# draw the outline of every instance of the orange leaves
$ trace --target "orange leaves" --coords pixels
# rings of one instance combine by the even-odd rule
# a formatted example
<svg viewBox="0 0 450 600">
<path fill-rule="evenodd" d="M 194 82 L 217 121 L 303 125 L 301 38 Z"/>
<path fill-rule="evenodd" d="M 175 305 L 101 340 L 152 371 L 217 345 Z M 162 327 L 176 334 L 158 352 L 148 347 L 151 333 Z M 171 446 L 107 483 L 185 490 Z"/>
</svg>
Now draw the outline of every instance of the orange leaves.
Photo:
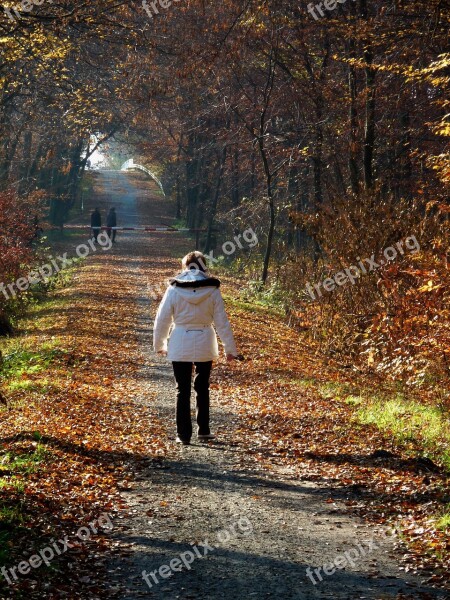
<svg viewBox="0 0 450 600">
<path fill-rule="evenodd" d="M 37 227 L 34 220 L 39 215 L 39 202 L 34 208 L 25 200 L 18 197 L 15 193 L 2 191 L 0 196 L 0 284 L 8 285 L 13 284 L 20 277 L 24 276 L 31 267 L 34 255 L 32 248 L 32 242 L 37 233 Z M 4 305 L 7 298 L 14 300 L 18 293 L 18 289 L 13 287 L 13 293 L 6 288 L 0 295 L 0 307 Z"/>
<path fill-rule="evenodd" d="M 410 542 L 412 551 L 405 559 L 405 570 L 416 568 L 422 562 L 435 569 L 437 583 L 442 582 L 441 575 L 449 564 L 449 548 L 445 541 L 445 535 L 429 522 L 429 514 L 441 510 L 446 497 L 446 482 L 439 469 L 408 457 L 408 446 L 395 446 L 391 438 L 374 427 L 358 426 L 353 420 L 354 410 L 351 403 L 344 402 L 346 397 L 357 399 L 355 390 L 368 382 L 358 381 L 353 371 L 346 376 L 339 372 L 332 361 L 325 362 L 317 358 L 313 343 L 308 345 L 276 315 L 268 313 L 259 320 L 258 327 L 247 330 L 251 311 L 234 308 L 232 322 L 238 343 L 245 342 L 245 354 L 252 358 L 231 371 L 226 364 L 219 364 L 213 375 L 215 393 L 219 393 L 221 406 L 225 403 L 237 420 L 234 431 L 235 438 L 261 472 L 271 471 L 274 465 L 304 480 L 318 481 L 339 491 L 348 507 L 374 523 L 389 523 L 411 517 L 415 521 L 403 534 Z M 391 317 L 385 313 L 377 316 L 377 327 L 384 327 Z M 333 508 L 335 494 L 330 494 L 325 502 Z M 374 351 L 368 351 L 369 362 L 374 363 Z M 423 276 L 422 272 L 413 272 L 414 276 Z M 369 382 L 375 389 L 377 382 Z"/>
<path fill-rule="evenodd" d="M 67 309 L 59 307 L 60 314 L 51 315 L 52 327 L 57 323 L 59 349 L 66 350 L 72 361 L 68 370 L 67 360 L 55 360 L 43 371 L 32 375 L 33 384 L 45 381 L 45 391 L 36 395 L 36 401 L 14 408 L 14 399 L 23 397 L 23 392 L 12 394 L 12 409 L 2 415 L 2 438 L 14 440 L 5 444 L 3 451 L 19 452 L 19 438 L 22 453 L 34 443 L 45 448 L 47 458 L 21 480 L 25 489 L 20 499 L 27 528 L 45 541 L 50 537 L 69 535 L 87 522 L 95 520 L 104 511 L 114 512 L 123 506 L 118 493 L 132 489 L 134 472 L 142 462 L 153 456 L 160 458 L 167 454 L 168 442 L 163 426 L 148 404 L 155 395 L 140 371 L 146 363 L 136 335 L 136 325 L 141 317 L 142 308 L 136 301 L 136 283 L 139 273 L 131 275 L 126 260 L 118 266 L 104 264 L 105 257 L 101 256 L 78 272 L 75 286 L 59 293 L 71 299 Z M 44 597 L 49 590 L 39 587 L 45 584 L 59 591 L 62 584 L 58 572 L 64 571 L 69 586 L 88 597 L 98 597 L 100 593 L 89 584 L 89 576 L 99 568 L 92 565 L 92 553 L 77 547 L 66 555 L 74 568 L 59 564 L 54 581 L 51 575 L 36 573 L 36 597 Z M 33 325 L 39 332 L 33 339 L 37 347 L 47 340 L 46 328 L 37 320 Z M 2 501 L 6 494 L 13 502 L 18 490 L 11 486 L 2 490 Z M 110 543 L 93 536 L 91 543 L 103 548 Z M 21 543 L 15 543 L 13 550 L 20 560 L 22 549 Z M 38 432 L 39 442 L 34 441 L 34 432 Z"/>
</svg>

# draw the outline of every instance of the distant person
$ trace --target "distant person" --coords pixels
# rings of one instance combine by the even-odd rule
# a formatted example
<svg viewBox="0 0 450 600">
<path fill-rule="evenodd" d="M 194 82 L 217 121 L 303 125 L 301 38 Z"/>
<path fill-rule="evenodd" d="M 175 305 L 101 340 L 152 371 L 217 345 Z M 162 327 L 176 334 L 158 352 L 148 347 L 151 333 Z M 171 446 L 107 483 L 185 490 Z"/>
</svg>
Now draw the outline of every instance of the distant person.
<svg viewBox="0 0 450 600">
<path fill-rule="evenodd" d="M 192 429 L 190 406 L 192 372 L 195 364 L 194 388 L 196 392 L 198 438 L 201 442 L 215 438 L 210 430 L 209 415 L 210 404 L 209 383 L 213 361 L 219 357 L 217 338 L 214 325 L 224 345 L 228 361 L 237 358 L 237 351 L 230 324 L 226 314 L 218 280 L 206 274 L 206 257 L 201 253 L 195 250 L 182 259 L 183 272 L 172 279 L 159 307 L 154 326 L 154 351 L 166 356 L 172 362 L 177 388 L 176 417 L 177 443 L 190 444 Z"/>
<path fill-rule="evenodd" d="M 98 208 L 95 208 L 95 209 L 91 215 L 91 225 L 93 236 L 95 240 L 95 242 L 98 242 L 98 237 L 101 231 L 102 223 L 102 219 L 101 214 Z"/>
<path fill-rule="evenodd" d="M 107 234 L 114 244 L 116 240 L 116 238 L 117 230 L 112 228 L 118 227 L 117 226 L 117 215 L 114 207 L 112 207 L 109 212 L 107 216 Z"/>
</svg>

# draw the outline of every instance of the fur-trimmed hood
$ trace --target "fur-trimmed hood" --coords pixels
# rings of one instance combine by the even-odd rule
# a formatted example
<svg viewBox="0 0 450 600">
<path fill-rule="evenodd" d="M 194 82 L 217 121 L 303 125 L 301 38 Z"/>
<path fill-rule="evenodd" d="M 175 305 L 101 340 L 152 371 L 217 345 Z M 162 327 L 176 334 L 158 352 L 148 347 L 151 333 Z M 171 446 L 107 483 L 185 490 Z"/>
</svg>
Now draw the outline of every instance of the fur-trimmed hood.
<svg viewBox="0 0 450 600">
<path fill-rule="evenodd" d="M 220 280 L 209 276 L 205 273 L 197 270 L 187 269 L 169 281 L 172 286 L 184 288 L 197 288 L 210 287 L 219 288 L 221 284 Z"/>
</svg>

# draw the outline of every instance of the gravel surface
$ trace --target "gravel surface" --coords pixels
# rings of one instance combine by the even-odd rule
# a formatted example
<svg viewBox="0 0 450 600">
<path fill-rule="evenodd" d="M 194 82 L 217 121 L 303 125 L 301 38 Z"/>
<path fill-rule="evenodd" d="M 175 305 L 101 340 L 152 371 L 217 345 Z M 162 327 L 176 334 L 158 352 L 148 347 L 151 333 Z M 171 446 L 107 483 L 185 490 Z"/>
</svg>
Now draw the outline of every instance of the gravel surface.
<svg viewBox="0 0 450 600">
<path fill-rule="evenodd" d="M 160 283 L 151 270 L 162 256 L 169 267 L 176 268 L 169 236 L 155 235 L 121 235 L 115 252 L 129 260 L 136 278 L 136 300 L 142 308 L 141 319 L 136 328 L 142 350 L 141 380 L 143 393 L 135 402 L 148 404 L 149 411 L 166 424 L 166 437 L 173 440 L 169 456 L 162 460 L 149 460 L 130 489 L 122 493 L 128 508 L 115 523 L 114 538 L 126 555 L 118 554 L 108 565 L 111 593 L 122 600 L 139 598 L 190 599 L 293 598 L 302 600 L 317 598 L 354 599 L 447 598 L 446 593 L 437 591 L 401 569 L 400 557 L 394 553 L 394 539 L 387 530 L 369 525 L 349 513 L 345 505 L 329 498 L 340 496 L 338 491 L 300 480 L 292 471 L 276 465 L 262 465 L 237 444 L 234 432 L 240 428 L 239 407 L 214 392 L 212 402 L 212 427 L 218 440 L 203 445 L 195 440 L 189 447 L 175 445 L 174 416 L 174 386 L 170 365 L 151 351 L 152 321 L 157 306 L 149 306 L 148 285 Z M 104 173 L 104 188 L 112 203 L 120 207 L 121 217 L 131 225 L 161 224 L 161 201 L 153 205 L 141 203 L 130 179 L 122 173 Z M 330 569 L 336 559 L 340 568 Z"/>
<path fill-rule="evenodd" d="M 233 443 L 233 429 L 240 425 L 232 406 L 221 406 L 220 397 L 213 400 L 213 425 L 218 434 L 218 442 L 175 448 L 173 459 L 156 463 L 142 474 L 133 490 L 124 494 L 130 514 L 123 521 L 115 538 L 130 546 L 131 554 L 127 559 L 113 562 L 110 567 L 112 584 L 121 586 L 120 598 L 124 600 L 144 597 L 173 599 L 272 598 L 334 598 L 338 599 L 441 598 L 445 596 L 426 586 L 421 586 L 419 580 L 400 571 L 398 561 L 393 552 L 393 540 L 383 529 L 375 529 L 347 513 L 344 505 L 326 503 L 331 491 L 299 480 L 288 473 L 260 468 Z M 166 420 L 169 432 L 173 434 L 173 384 L 170 369 L 161 363 L 157 368 L 145 369 L 151 389 L 157 392 L 156 410 L 159 417 Z M 316 584 L 307 576 L 306 569 L 330 565 L 339 556 L 346 555 L 354 561 L 328 577 L 322 572 L 310 574 Z M 187 564 L 181 571 L 175 570 L 169 578 L 170 562 L 183 556 Z M 149 336 L 143 335 L 144 348 L 149 346 Z M 151 587 L 143 580 L 142 571 L 147 573 Z M 180 568 L 179 563 L 173 562 L 173 568 Z M 200 559 L 192 546 L 197 547 Z M 148 353 L 148 360 L 156 360 Z"/>
</svg>

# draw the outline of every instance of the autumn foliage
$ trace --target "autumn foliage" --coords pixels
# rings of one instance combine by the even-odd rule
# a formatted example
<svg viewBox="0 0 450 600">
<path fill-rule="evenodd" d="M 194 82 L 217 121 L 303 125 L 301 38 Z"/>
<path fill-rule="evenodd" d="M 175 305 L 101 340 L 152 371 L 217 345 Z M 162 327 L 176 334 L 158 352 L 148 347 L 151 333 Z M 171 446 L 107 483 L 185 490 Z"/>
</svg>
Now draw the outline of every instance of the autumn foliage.
<svg viewBox="0 0 450 600">
<path fill-rule="evenodd" d="M 139 492 L 140 478 L 153 476 L 154 469 L 167 469 L 167 486 L 173 486 L 174 476 L 169 460 L 180 461 L 179 450 L 173 442 L 172 387 L 155 375 L 163 365 L 152 353 L 150 323 L 158 304 L 138 301 L 180 268 L 178 259 L 191 247 L 192 241 L 183 236 L 167 238 L 167 233 L 123 237 L 114 252 L 98 254 L 78 269 L 70 287 L 57 291 L 49 304 L 39 305 L 21 325 L 27 333 L 17 340 L 9 340 L 7 366 L 25 351 L 31 354 L 34 366 L 40 355 L 42 370 L 23 372 L 18 379 L 8 376 L 10 410 L 2 412 L 2 506 L 10 509 L 20 506 L 20 530 L 7 528 L 10 567 L 57 536 L 69 536 L 71 542 L 77 529 L 95 519 L 104 511 L 118 517 L 114 521 L 118 534 L 106 539 L 101 533 L 88 542 L 80 542 L 54 562 L 54 569 L 36 571 L 32 578 L 20 577 L 17 586 L 20 593 L 37 599 L 49 594 L 74 598 L 114 598 L 109 558 L 121 560 L 135 550 L 128 525 L 123 537 L 120 528 L 124 513 L 162 519 L 167 502 L 163 498 L 155 507 L 143 493 L 138 506 L 127 502 L 128 493 Z M 415 550 L 404 557 L 405 569 L 434 569 L 433 584 L 446 585 L 448 565 L 448 535 L 436 525 L 436 517 L 448 501 L 444 471 L 374 426 L 360 426 L 346 397 L 358 393 L 362 384 L 354 370 L 341 372 L 337 359 L 325 362 L 314 344 L 286 324 L 284 315 L 259 306 L 242 304 L 240 280 L 221 275 L 229 314 L 244 360 L 230 363 L 221 358 L 212 374 L 214 418 L 221 410 L 225 416 L 218 432 L 221 446 L 232 448 L 237 474 L 241 468 L 248 482 L 263 481 L 264 489 L 276 474 L 275 485 L 280 489 L 280 473 L 309 482 L 326 491 L 326 506 L 336 503 L 341 511 L 357 512 L 376 527 L 397 523 Z M 137 185 L 139 177 L 111 174 L 112 182 L 103 192 L 95 188 L 95 203 L 109 204 L 115 186 L 114 200 L 119 200 L 125 186 Z M 141 218 L 151 221 L 166 213 L 168 202 L 159 195 L 148 198 L 141 192 L 134 210 L 152 211 Z M 29 460 L 41 451 L 41 461 L 32 469 L 12 474 L 14 456 Z M 161 410 L 161 394 L 167 395 L 167 412 Z M 186 467 L 198 458 L 182 458 Z M 0 579 L 0 594 L 8 588 Z M 400 232 L 381 241 L 395 240 Z M 396 221 L 395 213 L 390 213 L 390 222 Z M 411 232 L 407 222 L 404 231 Z"/>
<path fill-rule="evenodd" d="M 34 197 L 28 200 L 21 199 L 12 191 L 0 192 L 0 283 L 7 285 L 14 282 L 20 277 L 26 275 L 35 257 L 32 241 L 36 238 L 38 225 L 39 204 Z M 5 309 L 7 302 L 6 296 L 2 293 L 0 297 L 0 316 Z"/>
<path fill-rule="evenodd" d="M 450 344 L 449 319 L 449 298 L 450 280 L 447 243 L 448 208 L 444 203 L 431 202 L 425 206 L 420 202 L 391 201 L 387 198 L 362 197 L 356 202 L 351 199 L 341 199 L 313 215 L 293 214 L 293 219 L 321 249 L 323 254 L 315 259 L 302 255 L 283 267 L 280 277 L 284 286 L 293 293 L 288 294 L 290 312 L 298 326 L 307 326 L 309 333 L 320 345 L 326 354 L 338 354 L 359 365 L 363 369 L 375 370 L 403 380 L 413 386 L 431 385 L 449 377 Z M 320 293 L 313 286 L 353 265 L 357 265 L 362 258 L 368 270 L 353 281 L 328 292 L 322 287 Z M 414 236 L 414 244 L 400 252 L 397 245 Z M 386 261 L 383 251 L 392 247 L 396 255 L 392 261 Z M 371 270 L 368 260 L 372 256 L 378 268 Z M 314 300 L 307 291 L 308 283 L 314 294 Z"/>
</svg>

